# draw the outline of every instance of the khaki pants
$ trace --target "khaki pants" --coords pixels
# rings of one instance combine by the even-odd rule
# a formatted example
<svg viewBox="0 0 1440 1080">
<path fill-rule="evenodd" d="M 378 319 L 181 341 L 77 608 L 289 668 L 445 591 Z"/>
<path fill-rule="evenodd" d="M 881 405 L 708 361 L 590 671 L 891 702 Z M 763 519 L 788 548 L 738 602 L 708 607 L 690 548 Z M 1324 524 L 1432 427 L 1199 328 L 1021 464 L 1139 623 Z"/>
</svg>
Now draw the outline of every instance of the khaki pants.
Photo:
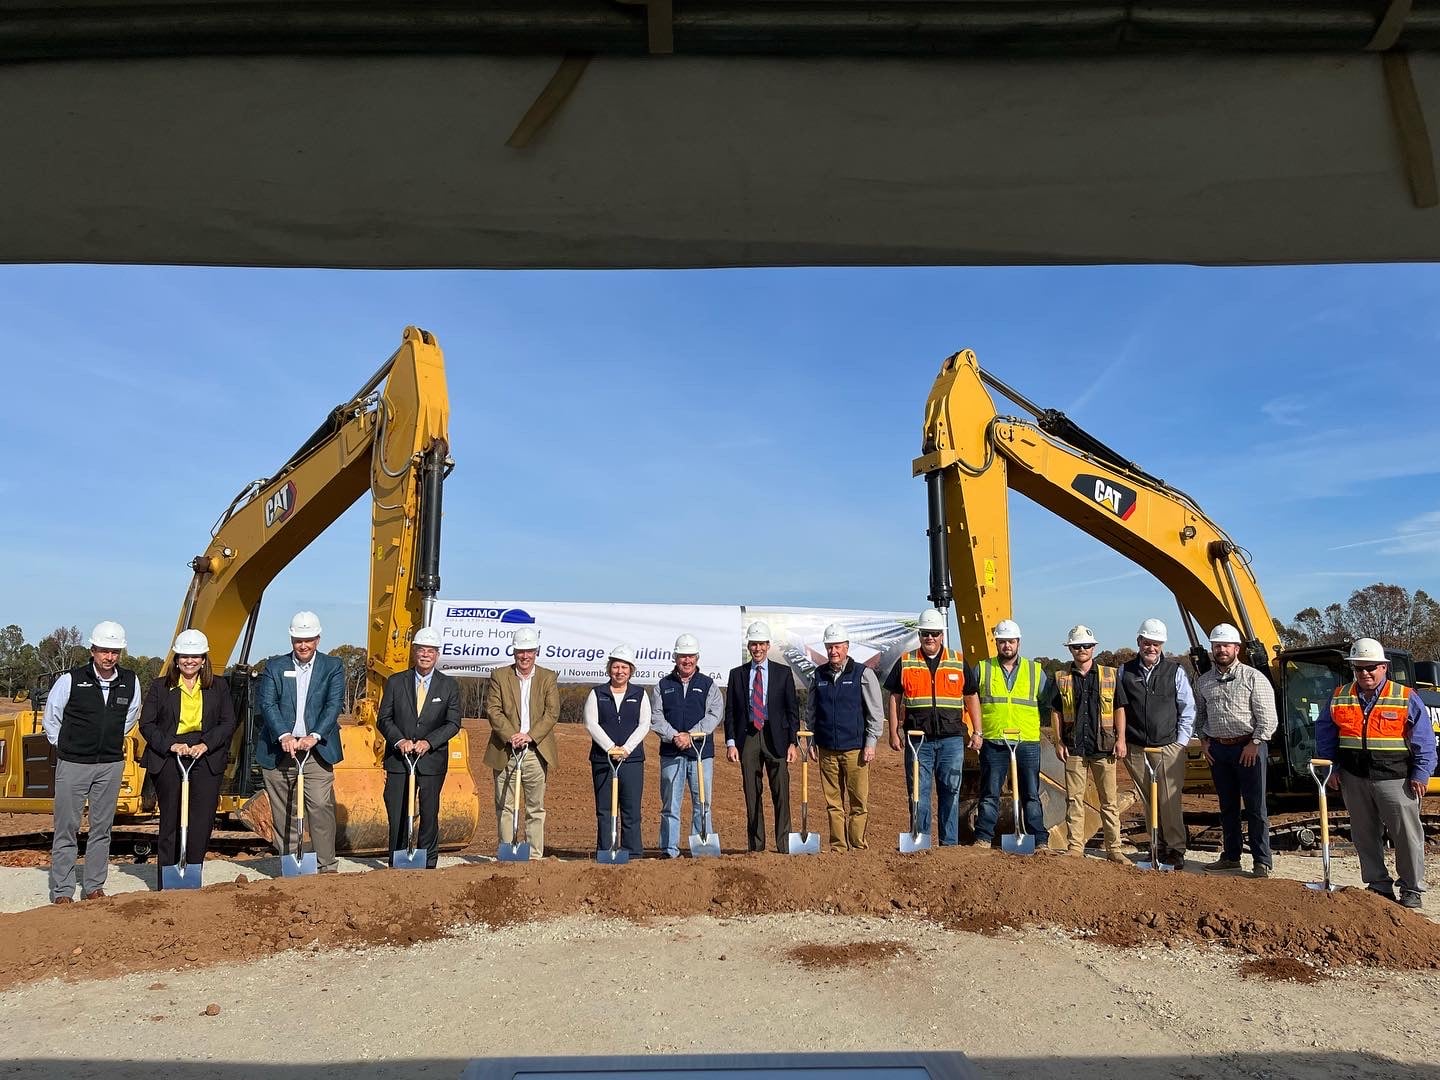
<svg viewBox="0 0 1440 1080">
<path fill-rule="evenodd" d="M 1164 747 L 1158 771 L 1158 805 L 1161 842 L 1168 850 L 1177 854 L 1184 854 L 1188 845 L 1188 836 L 1184 821 L 1181 799 L 1186 767 L 1186 747 L 1178 742 Z M 1146 815 L 1147 829 L 1149 817 L 1149 780 L 1143 747 L 1130 746 L 1124 762 L 1139 791 Z"/>
<path fill-rule="evenodd" d="M 304 766 L 305 788 L 305 806 L 302 814 L 295 804 L 296 768 L 293 759 L 282 756 L 280 760 L 288 762 L 286 767 L 262 770 L 267 795 L 270 803 L 277 854 L 303 854 L 300 820 L 302 816 L 320 872 L 335 872 L 339 869 L 336 853 L 336 810 L 333 786 L 333 767 L 312 754 Z"/>
<path fill-rule="evenodd" d="M 538 755 L 532 751 L 524 756 L 519 778 L 524 807 L 524 836 L 531 846 L 531 857 L 537 859 L 544 856 L 544 840 L 546 769 Z M 494 772 L 495 802 L 500 843 L 511 844 L 516 842 L 513 829 L 515 804 L 514 772 L 510 769 Z"/>
<path fill-rule="evenodd" d="M 1116 758 L 1112 755 L 1084 756 L 1071 753 L 1065 760 L 1066 803 L 1066 833 L 1068 851 L 1077 854 L 1083 853 L 1087 834 L 1085 824 L 1086 808 L 1087 778 L 1093 781 L 1100 803 L 1099 809 L 1106 852 L 1118 853 L 1120 849 L 1120 837 L 1117 792 Z"/>
<path fill-rule="evenodd" d="M 865 849 L 869 846 L 865 840 L 869 778 L 869 767 L 861 761 L 862 750 L 836 751 L 817 748 L 824 795 L 828 812 L 831 847 L 838 850 Z M 848 812 L 842 800 L 842 796 L 848 796 Z"/>
</svg>

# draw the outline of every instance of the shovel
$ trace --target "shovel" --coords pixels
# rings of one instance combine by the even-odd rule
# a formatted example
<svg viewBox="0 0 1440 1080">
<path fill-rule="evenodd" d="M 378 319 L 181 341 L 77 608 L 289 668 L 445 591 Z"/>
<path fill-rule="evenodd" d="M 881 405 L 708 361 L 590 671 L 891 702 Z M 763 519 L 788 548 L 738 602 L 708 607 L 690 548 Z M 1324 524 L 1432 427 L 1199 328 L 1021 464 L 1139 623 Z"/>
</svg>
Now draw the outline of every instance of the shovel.
<svg viewBox="0 0 1440 1080">
<path fill-rule="evenodd" d="M 705 733 L 697 730 L 689 733 L 695 747 L 699 787 L 699 795 L 703 833 L 699 835 L 692 833 L 688 839 L 691 857 L 718 856 L 722 854 L 718 834 L 710 831 L 709 807 L 706 796 L 703 762 L 703 751 L 707 737 Z"/>
<path fill-rule="evenodd" d="M 406 753 L 405 758 L 408 771 L 407 798 L 407 806 L 410 812 L 410 821 L 408 847 L 392 851 L 392 868 L 410 870 L 427 870 L 428 851 L 417 848 L 419 814 L 416 785 L 416 770 L 419 754 Z"/>
<path fill-rule="evenodd" d="M 497 849 L 497 857 L 498 861 L 527 862 L 531 859 L 531 846 L 528 842 L 518 843 L 520 802 L 521 798 L 521 770 L 528 747 L 522 747 L 518 753 L 512 752 L 510 773 L 514 784 L 515 792 L 513 802 L 512 825 L 512 840 L 508 843 L 501 842 Z"/>
<path fill-rule="evenodd" d="M 809 854 L 818 854 L 820 850 L 820 835 L 808 831 L 808 768 L 812 735 L 810 731 L 802 730 L 797 733 L 802 747 L 801 754 L 802 770 L 801 831 L 788 833 L 787 853 L 792 855 Z"/>
<path fill-rule="evenodd" d="M 1164 750 L 1160 747 L 1146 747 L 1145 752 L 1145 761 L 1149 782 L 1149 819 L 1150 845 L 1149 860 L 1138 860 L 1135 865 L 1142 870 L 1172 871 L 1176 868 L 1171 865 L 1161 862 L 1159 856 L 1158 789 L 1158 771 L 1156 764 Z"/>
<path fill-rule="evenodd" d="M 907 729 L 906 736 L 911 753 L 912 765 L 910 811 L 910 831 L 899 833 L 898 850 L 902 853 L 912 853 L 931 849 L 931 836 L 930 832 L 920 833 L 917 828 L 919 795 L 919 750 L 925 741 L 924 731 Z M 1014 773 L 1012 758 L 1012 778 Z"/>
<path fill-rule="evenodd" d="M 1018 772 L 1017 753 L 1020 731 L 1016 729 L 1005 729 L 1002 734 L 1010 755 L 1010 783 L 1012 788 L 1014 824 L 1014 834 L 1002 836 L 1001 847 L 1006 853 L 1029 856 L 1036 852 L 1036 841 L 1034 836 L 1024 831 L 1022 811 L 1018 787 Z"/>
<path fill-rule="evenodd" d="M 618 797 L 618 772 L 624 753 L 620 747 L 611 747 L 608 762 L 611 774 L 610 823 L 611 846 L 597 849 L 595 857 L 597 862 L 604 865 L 623 865 L 629 862 L 629 852 L 621 847 L 621 827 Z"/>
<path fill-rule="evenodd" d="M 1339 888 L 1331 882 L 1331 868 L 1327 790 L 1327 786 L 1334 767 L 1330 759 L 1316 759 L 1310 760 L 1309 771 L 1316 782 L 1318 790 L 1322 846 L 1323 883 L 1308 882 L 1305 887 L 1313 890 L 1331 892 Z M 1319 775 L 1316 770 L 1321 767 L 1325 768 L 1324 776 Z"/>
<path fill-rule="evenodd" d="M 197 889 L 201 887 L 203 864 L 187 864 L 185 860 L 187 847 L 190 782 L 190 772 L 198 759 L 177 755 L 177 763 L 182 775 L 179 826 L 179 848 L 176 865 L 161 867 L 162 890 Z M 1328 877 L 1328 851 L 1327 847 L 1327 881 Z"/>
<path fill-rule="evenodd" d="M 283 876 L 288 877 L 314 875 L 318 873 L 317 855 L 313 852 L 304 852 L 304 818 L 305 812 L 303 768 L 310 756 L 310 751 L 306 750 L 303 755 L 296 758 L 297 770 L 295 793 L 297 809 L 296 818 L 299 853 L 286 853 L 281 856 L 281 868 Z"/>
</svg>

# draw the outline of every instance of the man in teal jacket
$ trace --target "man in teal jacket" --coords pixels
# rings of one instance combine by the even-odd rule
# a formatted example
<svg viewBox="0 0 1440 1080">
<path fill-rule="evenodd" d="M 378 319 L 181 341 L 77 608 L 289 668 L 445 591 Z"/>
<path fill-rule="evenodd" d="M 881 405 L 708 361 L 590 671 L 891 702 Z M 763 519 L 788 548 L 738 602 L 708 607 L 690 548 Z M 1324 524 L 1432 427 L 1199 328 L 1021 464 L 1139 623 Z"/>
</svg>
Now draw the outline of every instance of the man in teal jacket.
<svg viewBox="0 0 1440 1080">
<path fill-rule="evenodd" d="M 317 652 L 321 629 L 317 614 L 301 610 L 290 620 L 291 653 L 269 659 L 258 681 L 257 702 L 262 721 L 255 735 L 255 761 L 261 766 L 272 815 L 277 853 L 301 853 L 299 809 L 293 804 L 298 761 L 304 757 L 305 803 L 303 817 L 308 826 L 320 873 L 337 873 L 335 800 L 333 786 L 333 767 L 343 758 L 339 722 L 344 696 L 344 663 L 338 658 Z"/>
</svg>

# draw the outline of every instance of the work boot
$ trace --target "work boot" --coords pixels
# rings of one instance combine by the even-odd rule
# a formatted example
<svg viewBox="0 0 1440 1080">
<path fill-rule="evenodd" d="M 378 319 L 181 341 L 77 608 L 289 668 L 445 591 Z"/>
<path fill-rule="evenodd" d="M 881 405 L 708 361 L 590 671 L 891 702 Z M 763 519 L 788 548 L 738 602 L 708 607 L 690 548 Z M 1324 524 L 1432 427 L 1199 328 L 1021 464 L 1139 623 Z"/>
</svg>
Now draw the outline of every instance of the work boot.
<svg viewBox="0 0 1440 1080">
<path fill-rule="evenodd" d="M 1120 851 L 1116 850 L 1108 851 L 1105 857 L 1108 861 L 1121 865 L 1130 865 L 1130 860 L 1125 857 Z"/>
<path fill-rule="evenodd" d="M 1398 903 L 1403 907 L 1414 910 L 1418 910 L 1422 909 L 1422 895 L 1417 891 L 1406 890 L 1401 892 Z"/>
<path fill-rule="evenodd" d="M 1256 863 L 1253 867 L 1252 876 L 1256 878 L 1269 878 L 1273 869 L 1268 865 Z"/>
<path fill-rule="evenodd" d="M 1398 899 L 1392 887 L 1388 885 L 1382 887 L 1375 885 L 1368 885 L 1366 889 L 1392 902 L 1398 902 Z"/>
<path fill-rule="evenodd" d="M 1208 873 L 1214 873 L 1235 871 L 1241 869 L 1241 862 L 1237 859 L 1233 859 L 1221 858 L 1203 867 L 1204 871 Z"/>
<path fill-rule="evenodd" d="M 63 895 L 54 897 L 51 902 L 56 905 L 63 904 L 70 904 L 74 902 L 73 896 Z"/>
</svg>

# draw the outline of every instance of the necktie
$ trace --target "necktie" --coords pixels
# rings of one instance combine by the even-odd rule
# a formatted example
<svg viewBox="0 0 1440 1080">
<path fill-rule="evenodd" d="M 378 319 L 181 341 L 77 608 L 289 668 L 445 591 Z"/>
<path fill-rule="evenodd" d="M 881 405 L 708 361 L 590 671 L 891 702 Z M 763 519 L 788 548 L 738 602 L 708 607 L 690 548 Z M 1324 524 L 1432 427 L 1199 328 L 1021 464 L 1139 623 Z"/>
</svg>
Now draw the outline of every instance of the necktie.
<svg viewBox="0 0 1440 1080">
<path fill-rule="evenodd" d="M 765 711 L 764 689 L 760 665 L 755 665 L 750 705 L 752 727 L 758 732 L 763 728 L 765 720 Z"/>
<path fill-rule="evenodd" d="M 417 682 L 416 689 L 416 707 L 417 719 L 422 711 L 425 702 L 426 690 L 424 682 Z"/>
</svg>

